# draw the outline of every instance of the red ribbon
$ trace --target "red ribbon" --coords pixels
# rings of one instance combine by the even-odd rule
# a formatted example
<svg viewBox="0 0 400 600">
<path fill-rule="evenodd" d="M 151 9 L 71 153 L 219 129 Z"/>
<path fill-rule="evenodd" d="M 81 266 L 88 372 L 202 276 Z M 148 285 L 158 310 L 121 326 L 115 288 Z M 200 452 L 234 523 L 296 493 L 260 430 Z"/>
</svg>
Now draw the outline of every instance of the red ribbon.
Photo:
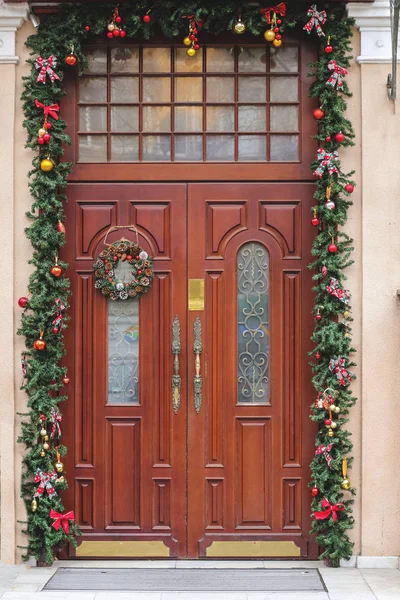
<svg viewBox="0 0 400 600">
<path fill-rule="evenodd" d="M 57 104 L 48 105 L 48 106 L 45 105 L 36 99 L 35 103 L 38 108 L 42 108 L 45 116 L 49 115 L 55 119 L 56 120 L 58 120 L 58 115 L 57 113 L 60 109 L 59 105 Z"/>
<path fill-rule="evenodd" d="M 322 508 L 326 510 L 320 511 L 314 511 L 314 517 L 318 520 L 323 520 L 327 518 L 332 514 L 332 519 L 336 522 L 338 518 L 337 513 L 345 510 L 344 504 L 340 503 L 333 505 L 331 505 L 329 501 L 325 498 L 322 502 Z"/>
<path fill-rule="evenodd" d="M 190 16 L 183 15 L 182 18 L 185 19 L 189 19 L 191 22 L 192 29 L 193 27 L 197 27 L 199 30 L 203 25 L 204 21 L 203 20 L 199 20 L 199 22 L 196 18 L 195 15 L 188 15 Z"/>
<path fill-rule="evenodd" d="M 318 446 L 315 452 L 315 456 L 322 455 L 325 457 L 327 464 L 329 468 L 332 468 L 331 464 L 333 460 L 333 458 L 329 453 L 333 447 L 333 443 L 331 443 L 326 447 L 322 444 Z"/>
<path fill-rule="evenodd" d="M 50 518 L 51 518 L 56 520 L 52 523 L 52 527 L 58 531 L 61 525 L 62 526 L 66 534 L 69 534 L 69 521 L 75 519 L 74 511 L 70 511 L 64 514 L 59 513 L 52 509 L 50 511 Z"/>
<path fill-rule="evenodd" d="M 268 24 L 271 24 L 271 13 L 280 14 L 283 18 L 286 14 L 286 3 L 282 2 L 281 3 L 273 7 L 263 8 L 260 12 L 264 15 L 266 19 Z"/>
</svg>

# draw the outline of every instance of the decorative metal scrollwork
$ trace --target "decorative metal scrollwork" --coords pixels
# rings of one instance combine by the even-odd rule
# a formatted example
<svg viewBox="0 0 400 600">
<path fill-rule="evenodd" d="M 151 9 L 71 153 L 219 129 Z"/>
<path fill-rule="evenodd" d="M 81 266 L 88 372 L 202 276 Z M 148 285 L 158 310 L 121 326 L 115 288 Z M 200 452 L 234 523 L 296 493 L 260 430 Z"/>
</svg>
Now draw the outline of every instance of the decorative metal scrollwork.
<svg viewBox="0 0 400 600">
<path fill-rule="evenodd" d="M 181 401 L 180 393 L 181 383 L 181 377 L 179 374 L 179 369 L 180 365 L 179 360 L 179 356 L 181 351 L 180 328 L 180 324 L 178 316 L 176 316 L 173 322 L 172 329 L 172 352 L 174 356 L 174 373 L 172 377 L 172 402 L 174 413 L 177 414 L 179 410 Z"/>
<path fill-rule="evenodd" d="M 202 405 L 202 388 L 203 384 L 202 377 L 200 374 L 200 370 L 201 366 L 200 357 L 203 349 L 202 340 L 202 331 L 201 322 L 199 316 L 197 316 L 194 323 L 194 341 L 193 350 L 195 354 L 195 373 L 193 381 L 194 385 L 194 404 L 197 415 L 199 413 Z"/>
</svg>

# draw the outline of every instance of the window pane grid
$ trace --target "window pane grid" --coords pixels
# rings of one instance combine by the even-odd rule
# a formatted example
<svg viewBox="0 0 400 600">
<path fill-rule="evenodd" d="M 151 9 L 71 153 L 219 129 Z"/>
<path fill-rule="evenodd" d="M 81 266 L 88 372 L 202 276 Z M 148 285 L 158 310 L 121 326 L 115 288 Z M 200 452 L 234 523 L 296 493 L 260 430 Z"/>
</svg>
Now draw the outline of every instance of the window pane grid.
<svg viewBox="0 0 400 600">
<path fill-rule="evenodd" d="M 126 46 L 88 50 L 89 67 L 78 81 L 78 104 L 80 117 L 78 121 L 79 157 L 80 162 L 298 162 L 301 145 L 299 54 L 297 46 L 287 46 L 280 54 L 262 45 L 245 47 L 205 46 L 198 52 L 194 60 L 187 58 L 185 48 L 169 46 Z"/>
</svg>

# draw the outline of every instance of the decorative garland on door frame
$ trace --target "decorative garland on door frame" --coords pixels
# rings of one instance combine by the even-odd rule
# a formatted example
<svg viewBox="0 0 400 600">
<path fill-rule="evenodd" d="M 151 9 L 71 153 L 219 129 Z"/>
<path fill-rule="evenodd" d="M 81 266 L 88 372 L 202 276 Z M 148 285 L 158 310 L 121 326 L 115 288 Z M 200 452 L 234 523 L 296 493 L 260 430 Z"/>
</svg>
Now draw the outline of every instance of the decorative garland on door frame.
<svg viewBox="0 0 400 600">
<path fill-rule="evenodd" d="M 82 44 L 94 35 L 113 37 L 126 37 L 129 42 L 148 40 L 160 32 L 177 43 L 183 35 L 189 51 L 199 49 L 202 30 L 215 35 L 244 29 L 257 36 L 265 32 L 266 41 L 283 38 L 287 29 L 296 27 L 314 35 L 320 46 L 319 61 L 312 66 L 310 96 L 319 99 L 319 107 L 313 115 L 319 120 L 318 154 L 310 169 L 317 174 L 313 222 L 317 233 L 311 250 L 315 259 L 311 266 L 315 286 L 315 329 L 312 337 L 315 347 L 312 358 L 313 381 L 318 397 L 312 404 L 312 420 L 319 424 L 315 456 L 311 464 L 311 484 L 313 522 L 312 531 L 323 550 L 321 556 L 330 566 L 339 566 L 340 559 L 349 559 L 353 546 L 346 531 L 353 526 L 352 499 L 342 489 L 355 493 L 346 475 L 352 444 L 346 426 L 350 409 L 356 401 L 349 389 L 352 347 L 351 340 L 349 294 L 344 288 L 344 269 L 351 264 L 352 240 L 339 227 L 345 224 L 354 182 L 350 181 L 351 174 L 342 173 L 339 157 L 340 147 L 353 145 L 353 125 L 345 118 L 346 104 L 344 97 L 350 95 L 345 78 L 349 60 L 352 20 L 345 17 L 344 4 L 322 3 L 312 7 L 308 3 L 288 2 L 284 16 L 281 5 L 251 6 L 232 0 L 137 2 L 129 0 L 119 6 L 95 3 L 61 8 L 59 12 L 43 16 L 38 31 L 25 42 L 31 51 L 31 74 L 25 78 L 22 96 L 28 147 L 35 152 L 29 177 L 33 203 L 27 215 L 32 221 L 26 232 L 33 248 L 28 297 L 20 298 L 19 304 L 24 309 L 19 333 L 25 337 L 26 349 L 22 354 L 23 389 L 28 393 L 28 411 L 24 416 L 19 441 L 26 445 L 21 494 L 27 510 L 25 558 L 33 554 L 41 564 L 51 564 L 57 551 L 68 542 L 75 544 L 79 531 L 72 512 L 66 513 L 59 492 L 68 488 L 61 459 L 67 452 L 60 441 L 62 416 L 58 406 L 66 399 L 65 388 L 69 380 L 62 362 L 65 352 L 62 330 L 66 327 L 65 311 L 68 307 L 70 283 L 66 277 L 67 265 L 57 259 L 66 240 L 63 206 L 66 199 L 62 192 L 74 165 L 62 161 L 64 144 L 70 143 L 58 105 L 64 94 L 62 85 L 63 73 L 75 65 L 82 70 L 86 65 Z M 232 43 L 240 43 L 240 36 L 232 34 Z"/>
</svg>

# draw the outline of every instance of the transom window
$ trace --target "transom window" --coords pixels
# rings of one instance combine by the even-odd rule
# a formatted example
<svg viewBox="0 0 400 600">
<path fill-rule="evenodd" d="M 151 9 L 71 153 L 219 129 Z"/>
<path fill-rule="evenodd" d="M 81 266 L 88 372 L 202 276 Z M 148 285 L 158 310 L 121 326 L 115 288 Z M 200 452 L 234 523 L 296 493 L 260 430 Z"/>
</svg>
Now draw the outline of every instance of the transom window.
<svg viewBox="0 0 400 600">
<path fill-rule="evenodd" d="M 79 79 L 79 162 L 297 162 L 299 158 L 299 137 L 301 129 L 299 115 L 299 53 L 297 45 L 287 45 L 277 50 L 264 46 L 206 46 L 190 59 L 183 47 L 125 46 L 87 50 L 88 68 Z"/>
</svg>

